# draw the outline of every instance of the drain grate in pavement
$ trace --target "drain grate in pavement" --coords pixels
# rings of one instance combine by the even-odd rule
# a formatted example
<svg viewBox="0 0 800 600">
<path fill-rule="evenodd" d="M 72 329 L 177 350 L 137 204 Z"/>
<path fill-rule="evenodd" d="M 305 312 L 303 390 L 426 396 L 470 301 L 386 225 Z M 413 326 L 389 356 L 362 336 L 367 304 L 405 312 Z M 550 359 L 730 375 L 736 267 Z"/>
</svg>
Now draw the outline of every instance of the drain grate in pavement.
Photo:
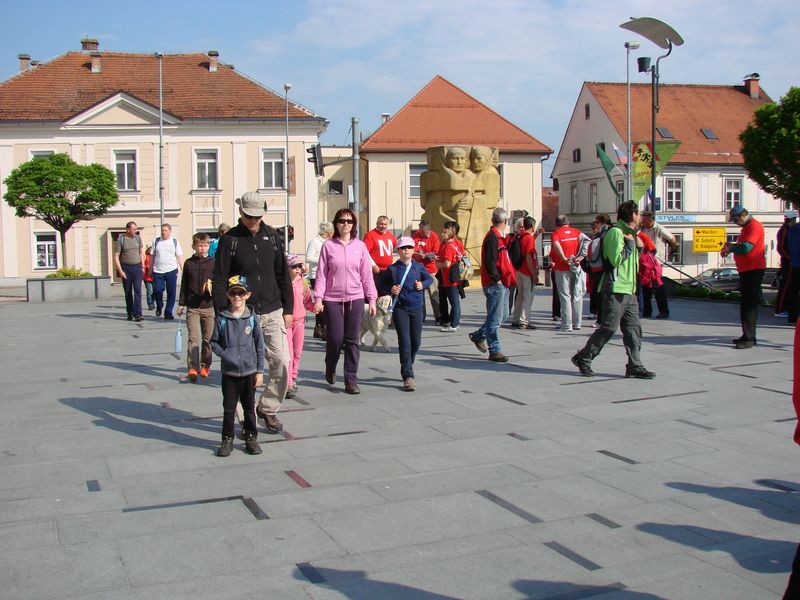
<svg viewBox="0 0 800 600">
<path fill-rule="evenodd" d="M 523 406 L 527 406 L 527 404 L 523 402 L 492 392 L 487 392 L 486 395 L 500 399 L 517 405 Z"/>
<path fill-rule="evenodd" d="M 301 573 L 309 582 L 313 584 L 317 584 L 326 582 L 326 580 L 312 564 L 308 562 L 305 563 L 296 563 L 295 567 L 296 566 Z"/>
<path fill-rule="evenodd" d="M 86 482 L 87 490 L 90 492 L 97 492 L 101 491 L 100 485 L 98 480 L 87 480 Z"/>
<path fill-rule="evenodd" d="M 489 491 L 484 489 L 485 490 L 476 490 L 475 493 L 496 504 L 532 524 L 537 524 L 542 522 L 543 520 L 508 501 L 503 499 Z"/>
<path fill-rule="evenodd" d="M 707 393 L 709 390 L 697 390 L 699 391 L 694 391 L 663 395 L 644 397 L 625 400 L 614 401 L 611 403 L 617 404 L 649 400 L 678 397 L 699 394 Z"/>
<path fill-rule="evenodd" d="M 596 513 L 590 513 L 585 516 L 607 527 L 614 529 L 623 527 L 621 525 L 615 522 Z"/>
<path fill-rule="evenodd" d="M 593 571 L 603 568 L 599 565 L 555 541 L 551 541 L 544 544 L 547 547 L 588 570 Z"/>
<path fill-rule="evenodd" d="M 232 501 L 241 501 L 251 514 L 258 520 L 264 520 L 269 518 L 267 515 L 252 498 L 247 498 L 241 495 L 234 496 L 205 499 L 149 505 L 125 508 L 121 510 L 122 513 L 139 512 L 191 506 L 214 503 Z"/>
<path fill-rule="evenodd" d="M 614 459 L 630 464 L 639 464 L 639 462 L 635 460 L 615 453 L 610 451 L 604 450 L 598 450 L 597 452 Z"/>
</svg>

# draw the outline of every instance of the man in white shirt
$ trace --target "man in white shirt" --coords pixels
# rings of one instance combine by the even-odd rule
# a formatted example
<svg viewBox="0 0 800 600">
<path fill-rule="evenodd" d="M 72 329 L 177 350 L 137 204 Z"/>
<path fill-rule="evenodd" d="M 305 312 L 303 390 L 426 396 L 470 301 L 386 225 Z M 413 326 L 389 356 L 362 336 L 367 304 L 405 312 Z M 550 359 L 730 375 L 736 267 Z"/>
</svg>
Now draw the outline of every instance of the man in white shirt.
<svg viewBox="0 0 800 600">
<path fill-rule="evenodd" d="M 183 254 L 179 242 L 172 235 L 172 229 L 170 224 L 166 223 L 161 226 L 161 236 L 154 241 L 151 252 L 151 268 L 154 281 L 154 298 L 156 302 L 156 317 L 161 316 L 163 308 L 164 319 L 169 320 L 174 319 L 173 312 L 176 296 L 178 274 L 183 265 Z M 166 306 L 163 301 L 163 293 L 166 288 L 167 295 Z"/>
</svg>

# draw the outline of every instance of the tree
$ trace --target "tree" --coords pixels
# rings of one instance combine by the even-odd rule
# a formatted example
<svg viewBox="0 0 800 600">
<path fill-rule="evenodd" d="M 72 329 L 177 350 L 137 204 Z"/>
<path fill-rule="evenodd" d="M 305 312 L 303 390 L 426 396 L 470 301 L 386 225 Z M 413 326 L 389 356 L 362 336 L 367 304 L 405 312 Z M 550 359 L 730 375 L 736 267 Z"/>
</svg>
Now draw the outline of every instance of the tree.
<svg viewBox="0 0 800 600">
<path fill-rule="evenodd" d="M 47 223 L 60 233 L 62 266 L 66 266 L 66 233 L 75 223 L 104 215 L 118 200 L 114 173 L 100 164 L 79 165 L 65 154 L 54 154 L 48 156 L 36 157 L 13 170 L 5 181 L 7 188 L 4 198 L 9 205 L 14 208 L 18 217 L 34 217 Z"/>
<path fill-rule="evenodd" d="M 775 197 L 792 203 L 793 207 L 800 207 L 800 88 L 792 87 L 779 103 L 764 104 L 755 111 L 754 119 L 740 135 L 745 167 L 749 175 L 762 189 Z"/>
</svg>

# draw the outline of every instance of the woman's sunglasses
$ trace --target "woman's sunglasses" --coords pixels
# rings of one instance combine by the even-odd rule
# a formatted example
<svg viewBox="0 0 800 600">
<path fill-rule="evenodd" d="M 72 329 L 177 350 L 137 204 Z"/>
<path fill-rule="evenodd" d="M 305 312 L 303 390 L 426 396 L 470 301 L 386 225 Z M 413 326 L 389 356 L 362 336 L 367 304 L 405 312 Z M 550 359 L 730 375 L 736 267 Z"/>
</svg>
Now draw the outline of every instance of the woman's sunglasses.
<svg viewBox="0 0 800 600">
<path fill-rule="evenodd" d="M 336 222 L 339 224 L 354 224 L 354 220 L 350 219 L 340 219 Z"/>
</svg>

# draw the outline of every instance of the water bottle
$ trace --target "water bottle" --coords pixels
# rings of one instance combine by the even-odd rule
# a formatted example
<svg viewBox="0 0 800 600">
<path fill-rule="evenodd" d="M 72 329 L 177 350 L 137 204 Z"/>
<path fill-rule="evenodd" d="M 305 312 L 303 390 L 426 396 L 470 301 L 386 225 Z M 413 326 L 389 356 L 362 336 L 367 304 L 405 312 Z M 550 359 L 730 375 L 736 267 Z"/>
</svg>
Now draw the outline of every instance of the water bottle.
<svg viewBox="0 0 800 600">
<path fill-rule="evenodd" d="M 182 331 L 180 325 L 176 331 L 175 338 L 175 353 L 181 353 L 182 349 Z"/>
</svg>

